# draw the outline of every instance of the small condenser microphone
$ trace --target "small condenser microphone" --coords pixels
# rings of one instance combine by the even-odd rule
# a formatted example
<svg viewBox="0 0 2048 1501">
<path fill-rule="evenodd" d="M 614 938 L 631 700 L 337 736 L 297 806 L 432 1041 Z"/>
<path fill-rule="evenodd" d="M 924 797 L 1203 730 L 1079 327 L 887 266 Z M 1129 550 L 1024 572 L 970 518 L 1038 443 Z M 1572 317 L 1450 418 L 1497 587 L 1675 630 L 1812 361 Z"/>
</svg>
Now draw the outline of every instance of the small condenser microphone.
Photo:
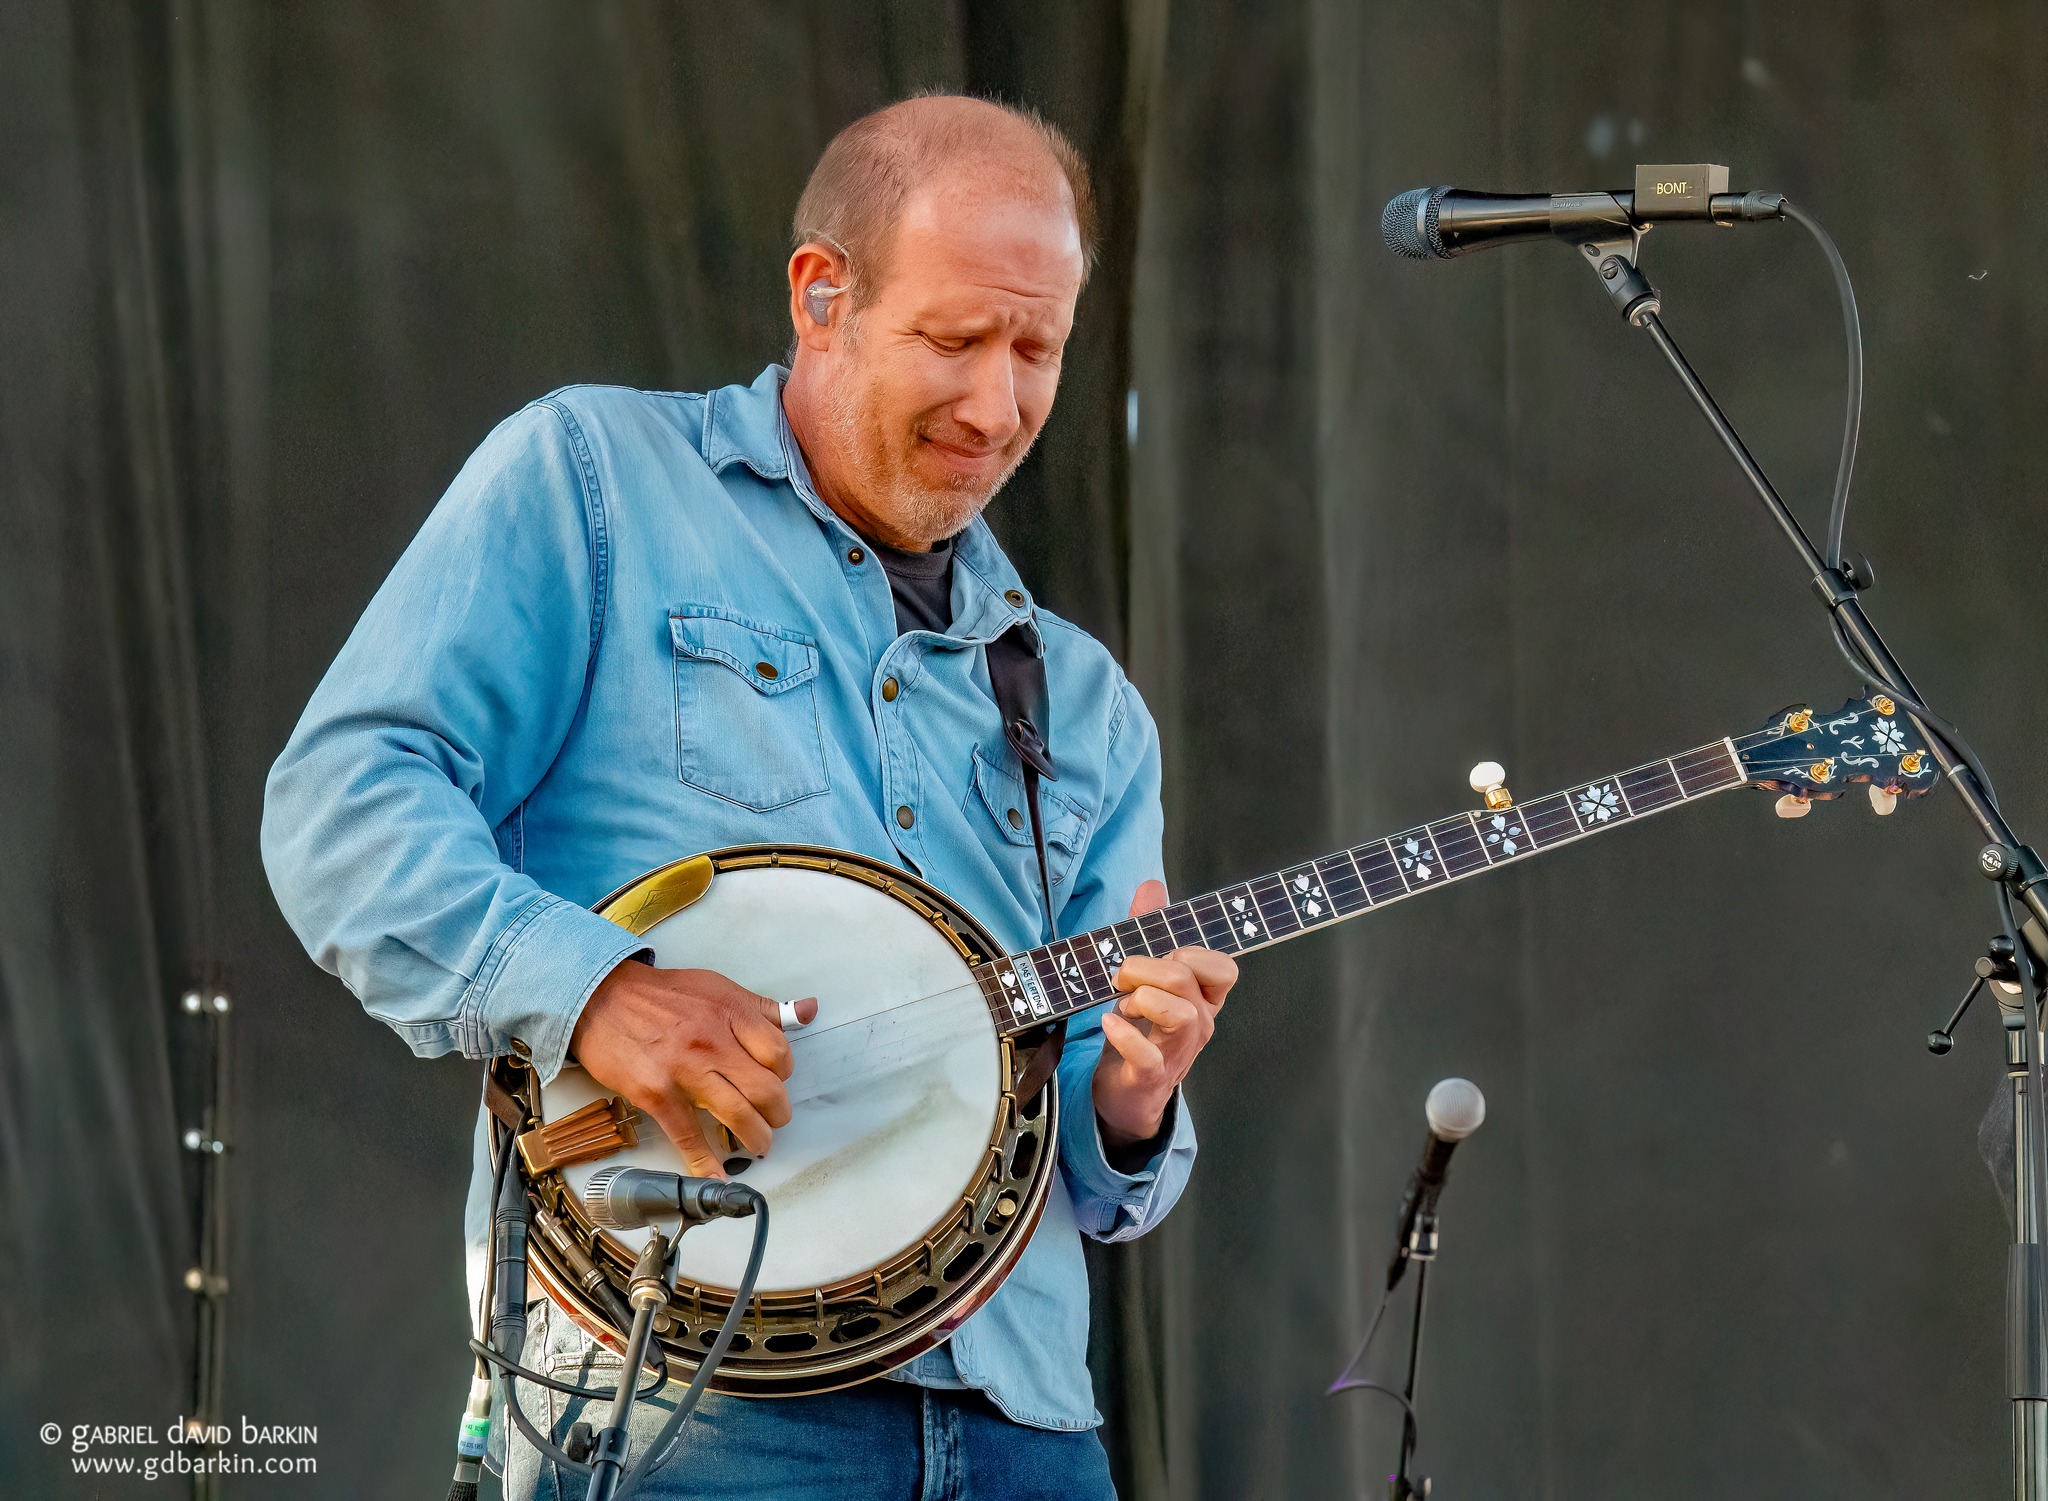
<svg viewBox="0 0 2048 1501">
<path fill-rule="evenodd" d="M 753 1214 L 760 1201 L 758 1193 L 747 1185 L 709 1178 L 687 1177 L 667 1172 L 629 1167 L 602 1168 L 590 1180 L 583 1193 L 585 1208 L 596 1225 L 615 1230 L 637 1229 L 659 1220 L 678 1219 L 689 1225 L 720 1217 L 740 1217 Z"/>
<path fill-rule="evenodd" d="M 1462 1078 L 1447 1078 L 1432 1088 L 1424 1105 L 1429 1134 L 1420 1161 L 1410 1179 L 1401 1206 L 1394 1257 L 1389 1268 L 1386 1287 L 1390 1292 L 1399 1282 L 1412 1258 L 1410 1242 L 1418 1221 L 1434 1217 L 1439 1196 L 1445 1182 L 1450 1158 L 1458 1143 L 1478 1129 L 1485 1117 L 1485 1102 L 1479 1087 Z"/>
<path fill-rule="evenodd" d="M 1727 167 L 1706 164 L 1638 166 L 1634 190 L 1555 194 L 1493 194 L 1443 186 L 1409 190 L 1389 200 L 1382 214 L 1382 238 L 1393 253 L 1411 259 L 1451 258 L 1490 245 L 1550 237 L 1576 242 L 1624 237 L 1659 222 L 1688 221 L 1726 225 L 1783 218 L 1784 195 L 1769 192 L 1729 193 Z"/>
</svg>

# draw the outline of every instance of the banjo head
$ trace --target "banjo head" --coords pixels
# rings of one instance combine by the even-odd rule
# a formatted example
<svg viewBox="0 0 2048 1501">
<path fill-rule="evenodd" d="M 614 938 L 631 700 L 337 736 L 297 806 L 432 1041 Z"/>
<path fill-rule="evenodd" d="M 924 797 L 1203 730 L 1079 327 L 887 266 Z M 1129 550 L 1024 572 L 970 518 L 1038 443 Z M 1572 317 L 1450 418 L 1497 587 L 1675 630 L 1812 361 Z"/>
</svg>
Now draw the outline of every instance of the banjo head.
<svg viewBox="0 0 2048 1501">
<path fill-rule="evenodd" d="M 1027 1240 L 1050 1182 L 1053 1092 L 1020 1102 L 1011 1088 L 1021 1060 L 997 1028 L 972 967 L 1000 952 L 969 915 L 910 875 L 861 857 L 829 851 L 743 849 L 676 863 L 631 883 L 597 909 L 647 939 L 659 967 L 712 969 L 773 1000 L 818 999 L 814 1022 L 790 1031 L 792 1122 L 775 1132 L 770 1152 L 755 1160 L 705 1111 L 698 1118 L 731 1177 L 757 1188 L 771 1206 L 770 1231 L 751 1313 L 714 1381 L 721 1389 L 773 1395 L 825 1390 L 877 1374 L 939 1343 L 992 1292 Z M 597 1228 L 583 1208 L 583 1189 L 599 1170 L 628 1165 L 686 1174 L 689 1168 L 660 1128 L 573 1065 L 539 1092 L 540 1135 L 579 1109 L 578 1122 L 626 1115 L 633 1145 L 549 1166 L 534 1177 L 533 1192 L 620 1290 L 648 1231 Z M 752 1246 L 752 1220 L 719 1220 L 687 1230 L 677 1256 L 678 1284 L 660 1340 L 680 1374 L 689 1375 L 723 1318 Z M 591 1334 L 617 1349 L 625 1337 L 542 1234 L 532 1237 L 535 1270 L 551 1297 Z"/>
</svg>

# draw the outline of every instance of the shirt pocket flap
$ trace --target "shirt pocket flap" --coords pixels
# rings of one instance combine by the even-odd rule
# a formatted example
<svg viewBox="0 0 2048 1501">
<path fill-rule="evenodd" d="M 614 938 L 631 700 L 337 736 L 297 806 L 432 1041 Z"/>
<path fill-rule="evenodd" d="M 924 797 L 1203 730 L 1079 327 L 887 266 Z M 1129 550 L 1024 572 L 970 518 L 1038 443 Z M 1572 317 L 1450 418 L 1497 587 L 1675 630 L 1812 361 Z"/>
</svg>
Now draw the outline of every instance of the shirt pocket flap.
<svg viewBox="0 0 2048 1501">
<path fill-rule="evenodd" d="M 1028 847 L 1033 843 L 1025 788 L 1021 778 L 994 762 L 978 747 L 975 753 L 975 790 L 1000 833 L 1012 844 Z M 1041 782 L 1038 792 L 1047 845 L 1072 853 L 1079 849 L 1086 821 L 1079 809 Z"/>
<path fill-rule="evenodd" d="M 734 671 L 759 692 L 769 695 L 784 693 L 811 681 L 818 672 L 818 653 L 814 639 L 807 636 L 750 622 L 735 616 L 683 608 L 670 614 L 673 645 L 679 654 L 706 661 L 714 661 Z"/>
</svg>

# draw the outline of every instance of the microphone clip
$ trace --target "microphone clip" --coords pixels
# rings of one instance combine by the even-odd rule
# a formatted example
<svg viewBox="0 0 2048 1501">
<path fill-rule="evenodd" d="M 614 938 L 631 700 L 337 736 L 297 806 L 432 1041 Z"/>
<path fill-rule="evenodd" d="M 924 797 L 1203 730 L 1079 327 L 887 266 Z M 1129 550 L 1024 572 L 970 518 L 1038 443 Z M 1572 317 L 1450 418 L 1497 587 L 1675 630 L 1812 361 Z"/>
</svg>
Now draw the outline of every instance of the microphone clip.
<svg viewBox="0 0 2048 1501">
<path fill-rule="evenodd" d="M 1404 1261 L 1429 1262 L 1436 1259 L 1438 1244 L 1438 1219 L 1434 1208 L 1419 1211 L 1399 1252 Z"/>
<path fill-rule="evenodd" d="M 1661 301 L 1655 288 L 1638 269 L 1641 242 L 1651 226 L 1646 223 L 1632 226 L 1628 233 L 1620 236 L 1606 236 L 1578 241 L 1576 246 L 1601 283 L 1603 289 L 1628 323 L 1639 328 L 1644 319 L 1661 311 Z"/>
</svg>

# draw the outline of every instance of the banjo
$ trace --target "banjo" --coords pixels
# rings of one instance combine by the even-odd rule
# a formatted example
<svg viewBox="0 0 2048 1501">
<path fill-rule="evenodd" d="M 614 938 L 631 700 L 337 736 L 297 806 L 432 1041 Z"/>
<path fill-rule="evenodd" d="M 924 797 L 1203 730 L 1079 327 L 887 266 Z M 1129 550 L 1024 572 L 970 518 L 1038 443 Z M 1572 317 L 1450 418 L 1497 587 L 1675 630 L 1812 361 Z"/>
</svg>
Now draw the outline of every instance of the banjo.
<svg viewBox="0 0 2048 1501">
<path fill-rule="evenodd" d="M 792 1122 L 776 1132 L 772 1154 L 754 1161 L 708 1113 L 699 1115 L 729 1174 L 766 1196 L 774 1222 L 754 1296 L 712 1385 L 727 1392 L 767 1396 L 822 1392 L 874 1377 L 941 1343 L 994 1293 L 1029 1239 L 1057 1176 L 1058 1097 L 1039 1056 L 1060 1019 L 1116 998 L 1112 978 L 1127 953 L 1163 956 L 1188 945 L 1239 955 L 1733 787 L 1774 789 L 1789 817 L 1862 781 L 1879 813 L 1934 786 L 1937 768 L 1914 724 L 1883 694 L 1852 700 L 1831 717 L 1794 707 L 1760 729 L 1517 805 L 1493 766 L 1474 774 L 1486 806 L 1012 955 L 967 910 L 904 870 L 852 852 L 758 845 L 698 854 L 640 876 L 597 905 L 597 912 L 648 941 L 658 966 L 711 968 L 770 998 L 817 997 L 814 1022 L 790 1029 Z M 617 1352 L 627 1339 L 613 1312 L 649 1231 L 607 1227 L 591 1179 L 619 1166 L 688 1171 L 663 1133 L 573 1064 L 542 1088 L 526 1075 L 533 1126 L 517 1138 L 538 1223 L 530 1265 L 548 1296 L 590 1335 Z M 691 1229 L 676 1249 L 677 1287 L 655 1317 L 655 1339 L 678 1380 L 692 1375 L 730 1308 L 752 1241 L 744 1222 L 722 1219 Z"/>
</svg>

